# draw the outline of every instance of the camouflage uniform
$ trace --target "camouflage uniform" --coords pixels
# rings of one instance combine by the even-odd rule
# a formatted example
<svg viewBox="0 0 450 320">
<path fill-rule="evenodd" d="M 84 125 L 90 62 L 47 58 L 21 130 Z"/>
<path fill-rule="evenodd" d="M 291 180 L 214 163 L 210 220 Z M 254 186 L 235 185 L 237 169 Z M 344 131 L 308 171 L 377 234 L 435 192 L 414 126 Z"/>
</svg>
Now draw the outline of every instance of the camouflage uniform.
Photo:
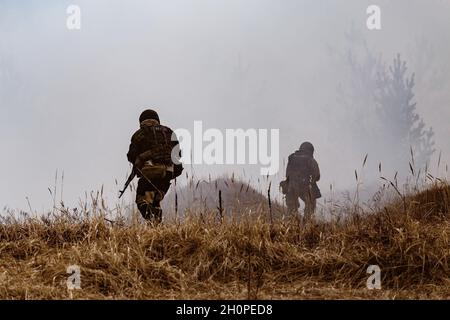
<svg viewBox="0 0 450 320">
<path fill-rule="evenodd" d="M 179 143 L 174 134 L 174 142 L 172 138 L 173 131 L 169 128 L 159 124 L 159 119 L 145 119 L 140 124 L 140 129 L 131 137 L 131 142 L 127 156 L 129 161 L 133 164 L 139 179 L 137 188 L 136 203 L 139 210 L 144 218 L 158 223 L 162 220 L 162 211 L 160 205 L 161 201 L 167 192 L 173 179 L 180 175 L 183 169 L 181 164 L 174 164 L 171 157 L 173 148 L 179 148 Z M 177 156 L 180 156 L 179 150 Z"/>
<path fill-rule="evenodd" d="M 286 197 L 286 202 L 289 212 L 297 212 L 300 206 L 298 198 L 305 202 L 304 218 L 306 222 L 311 218 L 314 213 L 316 205 L 316 199 L 321 197 L 321 194 L 316 182 L 320 180 L 320 170 L 317 162 L 313 157 L 314 148 L 310 143 L 304 143 L 299 149 L 289 156 L 286 172 L 287 179 L 281 183 L 282 190 Z"/>
</svg>

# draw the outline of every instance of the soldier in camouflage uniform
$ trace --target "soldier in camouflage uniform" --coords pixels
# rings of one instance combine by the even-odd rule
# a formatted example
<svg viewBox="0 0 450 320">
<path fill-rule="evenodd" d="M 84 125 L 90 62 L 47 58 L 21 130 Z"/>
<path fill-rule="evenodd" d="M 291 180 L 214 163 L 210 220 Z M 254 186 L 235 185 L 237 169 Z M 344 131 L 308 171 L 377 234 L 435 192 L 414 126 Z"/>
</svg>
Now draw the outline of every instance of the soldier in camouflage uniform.
<svg viewBox="0 0 450 320">
<path fill-rule="evenodd" d="M 179 150 L 179 143 L 175 135 L 171 129 L 160 124 L 159 117 L 155 111 L 151 110 L 145 110 L 139 118 L 140 128 L 131 138 L 131 142 L 127 156 L 139 178 L 137 189 L 136 202 L 138 209 L 144 218 L 155 223 L 161 222 L 162 214 L 160 203 L 164 197 L 170 186 L 172 178 L 174 179 L 182 173 L 183 168 L 179 160 L 181 154 Z"/>
<path fill-rule="evenodd" d="M 320 171 L 317 161 L 313 158 L 314 148 L 310 142 L 303 142 L 299 149 L 289 156 L 286 172 L 286 180 L 281 182 L 280 184 L 282 191 L 286 196 L 286 202 L 289 212 L 297 212 L 300 206 L 298 198 L 305 202 L 304 219 L 306 221 L 310 220 L 315 211 L 316 203 L 316 199 L 321 197 L 321 194 L 316 182 L 320 180 Z"/>
</svg>

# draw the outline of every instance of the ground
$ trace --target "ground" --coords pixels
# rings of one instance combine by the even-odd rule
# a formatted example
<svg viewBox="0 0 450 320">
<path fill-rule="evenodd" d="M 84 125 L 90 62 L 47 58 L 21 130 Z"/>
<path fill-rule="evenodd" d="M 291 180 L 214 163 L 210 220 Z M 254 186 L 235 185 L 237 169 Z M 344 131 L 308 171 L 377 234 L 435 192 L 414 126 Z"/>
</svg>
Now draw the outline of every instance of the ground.
<svg viewBox="0 0 450 320">
<path fill-rule="evenodd" d="M 427 190 L 386 205 L 379 212 L 365 213 L 355 212 L 338 221 L 315 221 L 304 226 L 294 216 L 270 221 L 265 212 L 220 220 L 216 212 L 193 214 L 182 221 L 172 221 L 156 227 L 143 223 L 106 219 L 101 209 L 77 213 L 67 209 L 44 217 L 4 218 L 0 226 L 0 298 L 7 299 L 416 299 L 448 299 L 450 295 L 450 209 L 450 193 L 447 185 L 436 185 Z M 368 265 L 379 265 L 381 272 L 381 290 L 369 290 L 366 286 Z M 80 289 L 69 290 L 67 267 L 77 265 L 80 269 Z"/>
</svg>

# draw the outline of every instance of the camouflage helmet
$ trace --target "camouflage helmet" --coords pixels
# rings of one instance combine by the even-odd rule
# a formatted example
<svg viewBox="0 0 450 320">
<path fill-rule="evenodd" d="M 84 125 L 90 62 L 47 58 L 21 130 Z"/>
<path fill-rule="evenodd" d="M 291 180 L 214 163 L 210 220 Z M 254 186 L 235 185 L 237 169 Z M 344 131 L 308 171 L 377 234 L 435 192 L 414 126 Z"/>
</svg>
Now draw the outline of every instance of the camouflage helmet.
<svg viewBox="0 0 450 320">
<path fill-rule="evenodd" d="M 303 152 L 309 153 L 312 154 L 314 153 L 314 145 L 313 147 L 312 143 L 308 142 L 303 142 L 300 146 L 299 150 Z"/>
<path fill-rule="evenodd" d="M 159 122 L 160 122 L 158 114 L 156 111 L 150 109 L 146 109 L 148 110 L 143 111 L 140 116 L 139 118 L 139 122 L 143 122 L 143 121 L 151 119 L 156 120 Z"/>
</svg>

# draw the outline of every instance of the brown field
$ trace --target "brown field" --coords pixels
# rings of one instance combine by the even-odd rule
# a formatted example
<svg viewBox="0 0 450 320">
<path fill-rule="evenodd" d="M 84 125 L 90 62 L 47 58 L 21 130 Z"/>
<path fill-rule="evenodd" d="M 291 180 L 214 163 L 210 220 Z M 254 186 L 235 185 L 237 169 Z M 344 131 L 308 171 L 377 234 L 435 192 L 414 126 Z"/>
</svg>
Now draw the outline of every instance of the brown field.
<svg viewBox="0 0 450 320">
<path fill-rule="evenodd" d="M 238 221 L 227 216 L 222 223 L 215 212 L 189 215 L 183 222 L 171 222 L 155 227 L 119 219 L 112 221 L 105 219 L 101 208 L 76 214 L 68 210 L 62 210 L 46 217 L 34 218 L 4 218 L 0 226 L 0 299 L 405 299 L 448 299 L 450 295 L 450 187 L 440 184 L 398 202 L 394 201 L 378 212 L 370 214 L 352 214 L 340 221 L 311 223 L 302 226 L 296 218 L 274 219 L 272 224 L 266 214 L 242 216 Z M 368 265 L 378 264 L 381 268 L 382 290 L 368 290 L 366 286 Z M 81 269 L 81 290 L 68 290 L 66 267 L 77 264 Z"/>
</svg>

